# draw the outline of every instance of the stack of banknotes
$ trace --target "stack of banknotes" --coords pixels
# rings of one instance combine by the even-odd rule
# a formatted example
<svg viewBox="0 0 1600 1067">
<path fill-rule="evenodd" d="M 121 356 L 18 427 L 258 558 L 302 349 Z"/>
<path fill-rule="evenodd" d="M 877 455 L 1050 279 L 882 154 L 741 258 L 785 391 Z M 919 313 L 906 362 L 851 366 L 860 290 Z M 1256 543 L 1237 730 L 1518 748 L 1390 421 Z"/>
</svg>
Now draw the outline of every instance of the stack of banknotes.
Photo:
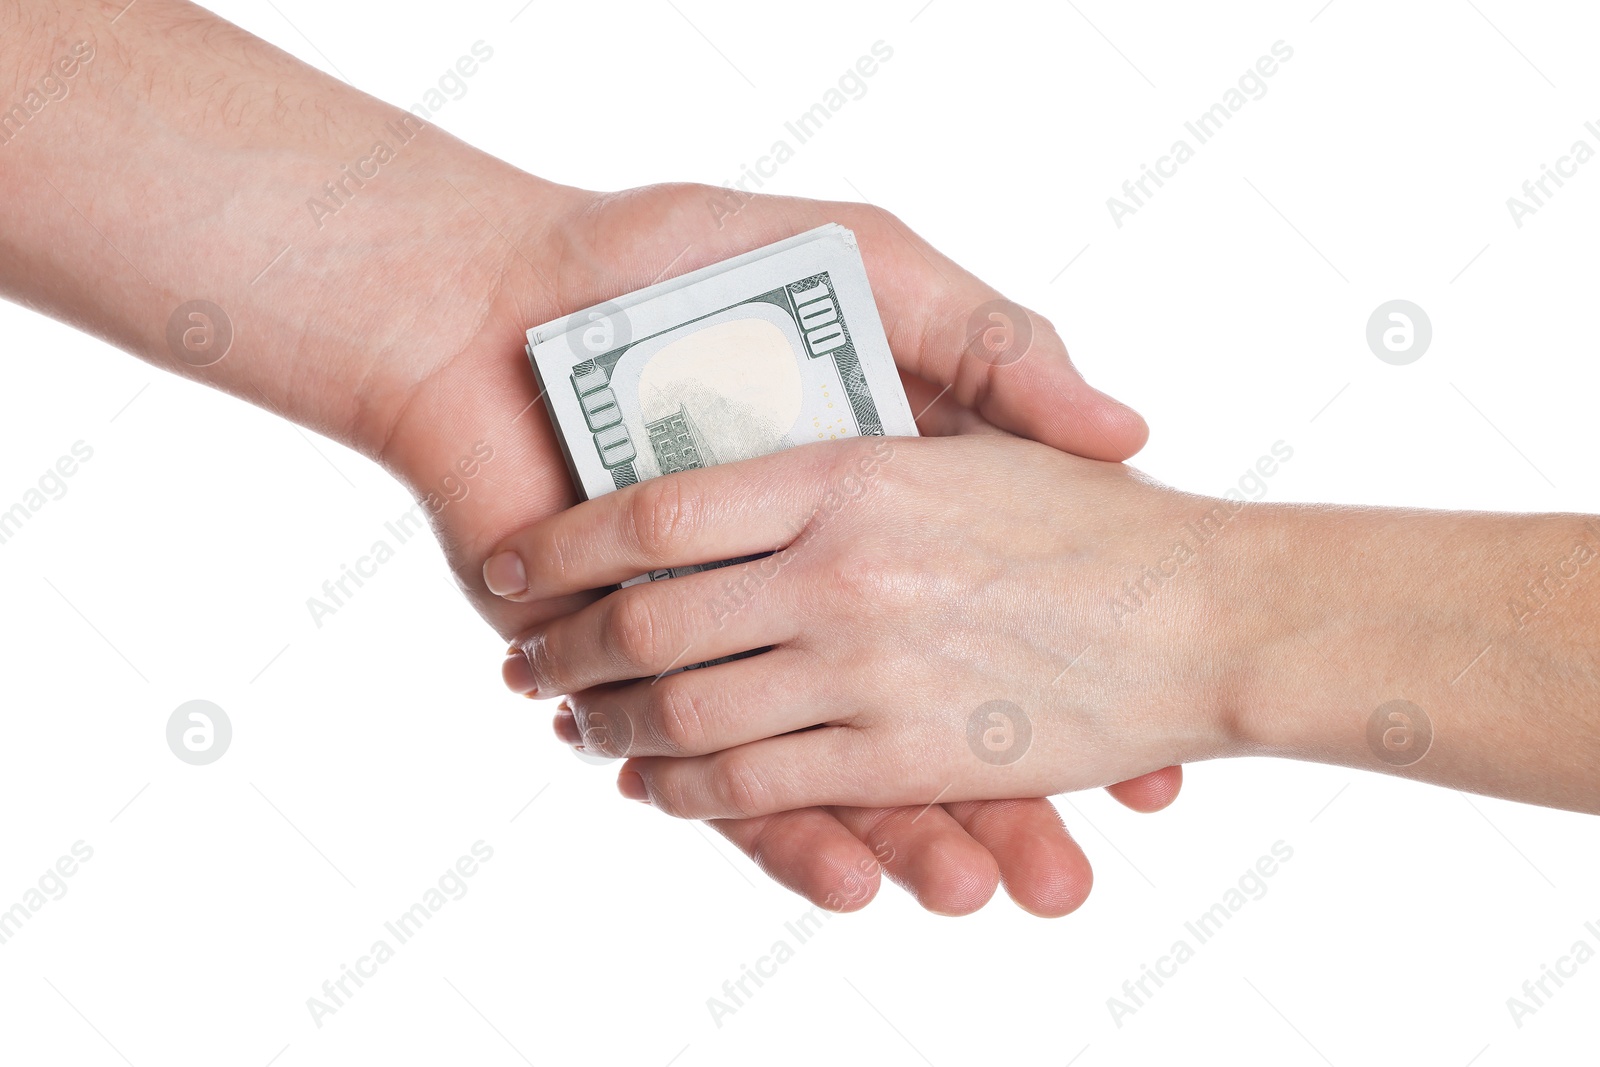
<svg viewBox="0 0 1600 1067">
<path fill-rule="evenodd" d="M 664 474 L 759 456 L 809 442 L 868 435 L 915 436 L 917 431 L 851 231 L 833 223 L 528 330 L 528 353 L 580 497 L 588 499 Z M 699 565 L 640 576 L 636 581 L 663 579 L 705 568 Z"/>
</svg>

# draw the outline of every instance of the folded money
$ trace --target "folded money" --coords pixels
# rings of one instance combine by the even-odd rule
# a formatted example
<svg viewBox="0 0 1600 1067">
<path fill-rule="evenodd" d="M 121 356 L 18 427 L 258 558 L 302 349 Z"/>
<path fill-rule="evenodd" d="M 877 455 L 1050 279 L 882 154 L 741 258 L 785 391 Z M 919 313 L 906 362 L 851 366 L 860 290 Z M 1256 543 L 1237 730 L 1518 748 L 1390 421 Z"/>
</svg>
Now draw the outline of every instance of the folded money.
<svg viewBox="0 0 1600 1067">
<path fill-rule="evenodd" d="M 528 352 L 579 494 L 587 499 L 666 473 L 759 456 L 811 441 L 870 435 L 914 436 L 917 432 L 851 231 L 831 224 L 530 329 Z"/>
<path fill-rule="evenodd" d="M 578 493 L 587 500 L 659 475 L 760 456 L 812 441 L 871 435 L 917 436 L 917 430 L 873 299 L 853 233 L 833 223 L 528 330 L 527 351 Z M 624 582 L 625 587 L 758 559 L 753 557 L 660 569 Z M 754 654 L 756 650 L 679 668 L 697 669 Z"/>
</svg>

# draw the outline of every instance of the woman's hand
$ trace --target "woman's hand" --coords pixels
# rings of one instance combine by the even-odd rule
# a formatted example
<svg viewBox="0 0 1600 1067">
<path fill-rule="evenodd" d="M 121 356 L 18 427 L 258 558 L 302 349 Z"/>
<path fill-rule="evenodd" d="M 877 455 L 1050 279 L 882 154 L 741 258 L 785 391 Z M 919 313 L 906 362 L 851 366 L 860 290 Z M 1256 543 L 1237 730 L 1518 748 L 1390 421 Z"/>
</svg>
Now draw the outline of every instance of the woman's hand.
<svg viewBox="0 0 1600 1067">
<path fill-rule="evenodd" d="M 571 694 L 566 736 L 574 744 L 602 720 L 601 752 L 632 757 L 618 780 L 624 793 L 686 818 L 751 818 L 818 804 L 907 805 L 969 799 L 1034 797 L 1117 782 L 1175 764 L 1230 753 L 1229 696 L 1235 684 L 1213 575 L 1227 568 L 1235 505 L 1161 489 L 1131 470 L 1006 436 L 935 439 L 870 438 L 810 445 L 763 458 L 659 478 L 577 506 L 501 543 L 490 569 L 526 560 L 528 599 L 546 602 L 655 569 L 773 552 L 764 559 L 622 589 L 571 614 L 533 626 L 518 639 L 523 686 L 540 695 Z M 755 650 L 760 654 L 694 670 L 673 669 Z"/>
<path fill-rule="evenodd" d="M 1600 518 L 1568 514 L 1530 515 L 1267 504 L 1192 496 L 1160 487 L 1123 466 L 1084 460 L 1013 437 L 843 440 L 653 480 L 576 507 L 505 541 L 498 550 L 541 562 L 524 595 L 545 599 L 657 569 L 774 552 L 763 559 L 626 589 L 523 634 L 524 689 L 572 693 L 568 740 L 602 717 L 601 751 L 631 755 L 618 781 L 623 792 L 685 817 L 751 816 L 814 804 L 897 805 L 1047 794 L 1127 779 L 1171 764 L 1249 753 L 1334 763 L 1575 811 L 1600 812 L 1600 656 L 1593 636 L 1600 631 Z M 688 672 L 672 668 L 754 650 L 759 654 Z"/>
</svg>

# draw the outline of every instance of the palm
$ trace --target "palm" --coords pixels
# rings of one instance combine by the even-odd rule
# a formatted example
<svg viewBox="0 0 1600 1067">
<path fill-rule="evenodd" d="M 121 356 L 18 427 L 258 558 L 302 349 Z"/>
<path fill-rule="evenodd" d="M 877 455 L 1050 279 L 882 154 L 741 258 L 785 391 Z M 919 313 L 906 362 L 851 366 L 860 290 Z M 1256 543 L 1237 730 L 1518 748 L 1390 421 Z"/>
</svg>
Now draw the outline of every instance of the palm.
<svg viewBox="0 0 1600 1067">
<path fill-rule="evenodd" d="M 916 411 L 953 387 L 918 419 L 924 434 L 995 431 L 990 414 L 1010 424 L 1004 427 L 1083 454 L 1119 460 L 1142 444 L 1142 425 L 1124 409 L 1110 407 L 1075 376 L 1047 323 L 1037 343 L 1047 348 L 1044 380 L 1056 393 L 1056 408 L 1041 407 L 1037 388 L 1006 390 L 992 369 L 962 358 L 966 312 L 995 295 L 881 212 L 869 207 L 766 197 L 740 203 L 704 186 L 662 186 L 592 199 L 555 238 L 541 238 L 552 256 L 521 256 L 475 339 L 422 384 L 400 424 L 396 446 L 413 456 L 427 456 L 442 480 L 457 460 L 486 445 L 494 451 L 465 498 L 444 507 L 435 521 L 462 588 L 478 610 L 504 638 L 577 606 L 573 603 L 516 604 L 488 594 L 477 571 L 490 545 L 577 500 L 522 350 L 524 330 L 531 324 L 603 301 L 831 220 L 856 230 L 890 340 Z M 1041 913 L 1063 914 L 1080 904 L 1090 885 L 1089 865 L 1046 800 L 958 804 L 926 809 L 804 811 L 720 824 L 719 829 L 781 881 L 812 898 L 853 907 L 867 902 L 877 886 L 874 856 L 930 909 L 954 912 L 974 909 L 990 897 L 1000 874 L 1019 903 Z M 1153 811 L 1176 795 L 1179 771 L 1175 768 L 1113 789 L 1130 806 Z M 1084 414 L 1083 420 L 1062 420 L 1061 403 Z"/>
</svg>

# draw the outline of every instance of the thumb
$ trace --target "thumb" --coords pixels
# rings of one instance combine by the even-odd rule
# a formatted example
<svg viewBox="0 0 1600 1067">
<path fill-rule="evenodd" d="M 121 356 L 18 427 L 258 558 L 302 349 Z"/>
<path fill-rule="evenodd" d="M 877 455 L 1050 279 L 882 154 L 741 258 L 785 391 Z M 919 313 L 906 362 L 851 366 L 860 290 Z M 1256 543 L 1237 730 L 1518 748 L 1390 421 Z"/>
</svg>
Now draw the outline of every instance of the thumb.
<svg viewBox="0 0 1600 1067">
<path fill-rule="evenodd" d="M 1150 813 L 1162 810 L 1175 800 L 1182 786 L 1183 774 L 1181 766 L 1172 766 L 1106 787 L 1108 793 L 1131 810 L 1143 813 Z"/>
<path fill-rule="evenodd" d="M 873 205 L 847 205 L 848 225 L 855 231 L 892 351 L 901 370 L 945 389 L 943 398 L 977 412 L 1000 428 L 1087 458 L 1121 462 L 1140 450 L 1148 436 L 1148 427 L 1135 411 L 1087 384 L 1072 364 L 1062 340 L 1048 320 L 1007 299 L 917 237 L 895 216 Z"/>
</svg>

